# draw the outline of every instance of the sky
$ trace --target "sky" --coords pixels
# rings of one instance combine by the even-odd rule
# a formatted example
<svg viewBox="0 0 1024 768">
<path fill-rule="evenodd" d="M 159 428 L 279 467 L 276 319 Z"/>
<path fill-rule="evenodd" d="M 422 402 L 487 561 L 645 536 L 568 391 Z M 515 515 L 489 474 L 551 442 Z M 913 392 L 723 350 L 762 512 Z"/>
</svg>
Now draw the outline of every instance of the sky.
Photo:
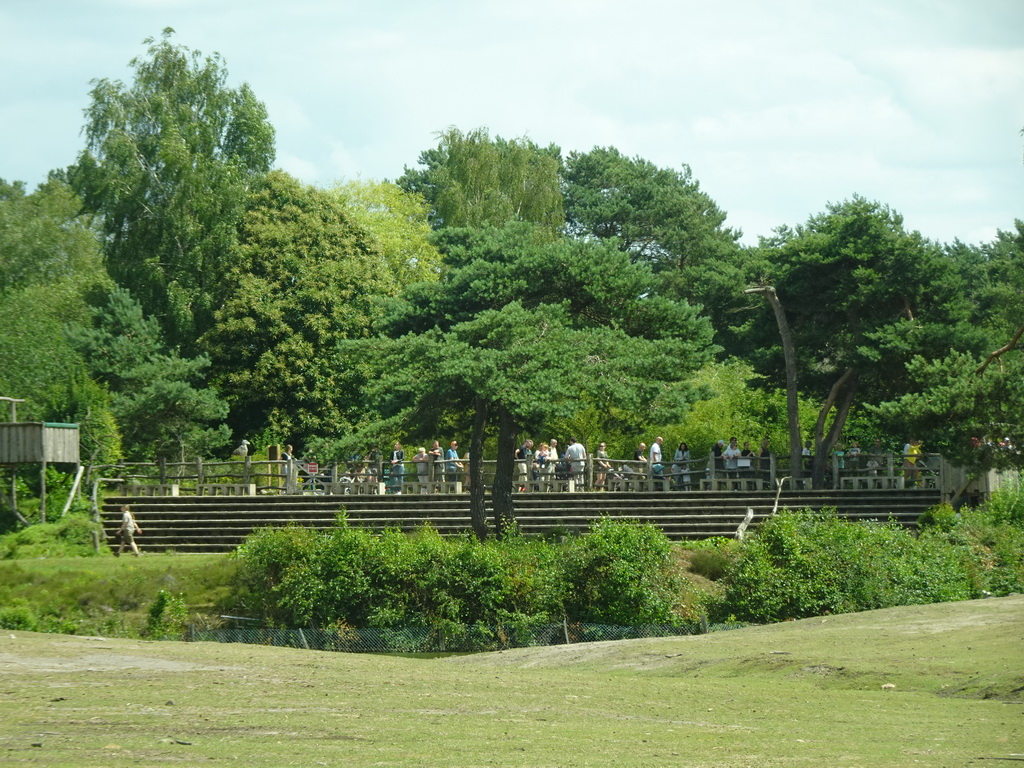
<svg viewBox="0 0 1024 768">
<path fill-rule="evenodd" d="M 605 145 L 678 171 L 685 165 L 749 245 L 783 225 L 794 226 L 857 194 L 884 204 L 904 216 L 905 227 L 941 242 L 984 243 L 1024 214 L 1024 0 L 627 0 L 516 0 L 288 0 L 3 0 L 0 14 L 0 178 L 34 187 L 53 169 L 67 167 L 85 147 L 82 129 L 92 79 L 132 81 L 131 59 L 146 56 L 145 40 L 172 26 L 174 43 L 223 58 L 232 88 L 248 82 L 276 130 L 277 166 L 307 183 L 323 186 L 350 179 L 396 179 L 449 126 L 560 146 L 564 154 Z"/>
</svg>

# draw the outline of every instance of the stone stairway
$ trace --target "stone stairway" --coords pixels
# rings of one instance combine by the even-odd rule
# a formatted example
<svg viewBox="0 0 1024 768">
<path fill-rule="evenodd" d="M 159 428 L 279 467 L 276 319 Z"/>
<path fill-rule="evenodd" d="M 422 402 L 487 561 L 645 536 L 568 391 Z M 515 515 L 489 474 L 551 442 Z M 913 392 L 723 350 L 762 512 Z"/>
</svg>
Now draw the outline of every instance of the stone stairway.
<svg viewBox="0 0 1024 768">
<path fill-rule="evenodd" d="M 120 524 L 120 505 L 129 503 L 144 533 L 137 541 L 147 551 L 173 550 L 179 552 L 230 552 L 258 527 L 296 525 L 319 529 L 332 528 L 339 514 L 345 513 L 350 524 L 377 530 L 390 527 L 411 530 L 428 523 L 444 536 L 462 535 L 470 529 L 468 494 L 440 496 L 357 496 L 154 497 L 140 498 L 112 497 L 105 500 L 100 515 L 106 534 L 112 541 Z M 671 493 L 520 494 L 515 497 L 516 519 L 524 535 L 570 534 L 586 530 L 592 521 L 604 516 L 649 522 L 661 528 L 675 541 L 723 536 L 731 537 L 749 509 L 755 511 L 750 530 L 772 512 L 776 495 L 766 492 L 675 492 Z M 923 512 L 941 501 L 938 490 L 798 490 L 781 494 L 778 508 L 809 509 L 836 508 L 841 516 L 854 520 L 892 520 L 911 527 Z M 488 523 L 494 524 L 488 505 Z"/>
<path fill-rule="evenodd" d="M 459 535 L 471 530 L 468 495 L 400 495 L 376 496 L 307 496 L 301 495 L 198 497 L 107 497 L 100 513 L 106 534 L 112 542 L 120 523 L 119 506 L 128 503 L 145 533 L 137 538 L 141 548 L 150 551 L 173 550 L 179 552 L 227 552 L 236 548 L 255 528 L 296 525 L 323 530 L 333 527 L 338 515 L 344 513 L 351 525 L 378 531 L 393 527 L 409 531 L 427 523 L 444 535 Z M 673 540 L 700 539 L 716 536 L 732 536 L 750 508 L 755 513 L 748 531 L 772 512 L 776 495 L 771 492 L 698 492 L 596 493 L 526 493 L 515 495 L 517 522 L 523 534 L 565 534 L 585 531 L 591 522 L 602 517 L 637 520 L 657 525 Z M 784 492 L 779 499 L 779 508 L 835 508 L 840 516 L 853 520 L 890 520 L 913 527 L 922 512 L 941 501 L 940 491 L 915 489 L 882 491 L 829 490 Z M 493 526 L 493 518 L 488 505 L 489 524 Z"/>
</svg>

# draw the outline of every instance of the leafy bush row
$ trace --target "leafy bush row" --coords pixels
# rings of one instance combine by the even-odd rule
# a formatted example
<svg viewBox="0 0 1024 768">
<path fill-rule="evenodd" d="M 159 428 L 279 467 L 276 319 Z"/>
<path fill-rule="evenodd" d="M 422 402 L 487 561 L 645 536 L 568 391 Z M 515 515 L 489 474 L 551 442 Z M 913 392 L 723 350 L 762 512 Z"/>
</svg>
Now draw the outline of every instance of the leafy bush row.
<svg viewBox="0 0 1024 768">
<path fill-rule="evenodd" d="M 839 519 L 834 511 L 784 511 L 762 523 L 754 535 L 744 542 L 722 581 L 724 594 L 709 604 L 713 619 L 767 622 L 897 606 L 959 600 L 1024 591 L 1024 496 L 1018 488 L 997 492 L 983 507 L 958 513 L 944 504 L 923 517 L 921 530 L 916 533 L 892 523 L 851 522 Z"/>
<path fill-rule="evenodd" d="M 237 552 L 246 608 L 276 626 L 297 627 L 359 626 L 376 627 L 459 625 L 527 626 L 563 620 L 622 625 L 680 622 L 673 609 L 680 585 L 668 570 L 671 543 L 655 526 L 607 520 L 594 523 L 589 534 L 557 543 L 512 536 L 500 542 L 480 543 L 471 538 L 444 538 L 428 527 L 409 535 L 393 530 L 378 535 L 347 525 L 343 518 L 335 529 L 324 533 L 297 527 L 261 530 L 250 537 Z"/>
</svg>

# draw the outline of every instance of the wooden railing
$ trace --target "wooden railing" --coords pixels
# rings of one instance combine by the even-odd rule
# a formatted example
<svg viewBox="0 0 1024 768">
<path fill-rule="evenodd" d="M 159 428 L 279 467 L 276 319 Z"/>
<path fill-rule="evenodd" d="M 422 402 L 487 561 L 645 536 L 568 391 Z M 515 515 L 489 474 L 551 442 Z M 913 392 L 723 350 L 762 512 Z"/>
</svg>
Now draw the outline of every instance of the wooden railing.
<svg viewBox="0 0 1024 768">
<path fill-rule="evenodd" d="M 287 494 L 324 495 L 435 494 L 462 493 L 469 489 L 468 463 L 460 459 L 464 468 L 451 472 L 447 461 L 420 463 L 408 460 L 395 467 L 376 459 L 324 464 L 287 460 L 270 461 L 247 458 L 228 461 L 211 461 L 135 463 L 90 467 L 90 477 L 117 475 L 122 495 L 218 495 Z M 553 462 L 541 467 L 516 463 L 512 488 L 515 493 L 597 491 L 621 492 L 676 491 L 754 491 L 776 489 L 781 482 L 794 489 L 810 489 L 810 456 L 800 456 L 804 478 L 795 479 L 790 457 L 744 457 L 731 461 L 709 455 L 678 462 L 667 460 L 656 466 L 649 462 L 610 459 L 599 465 L 591 457 L 573 467 Z M 826 488 L 864 490 L 888 490 L 918 487 L 945 489 L 946 464 L 939 454 L 921 454 L 912 464 L 899 454 L 831 456 Z M 496 460 L 483 461 L 483 480 L 489 491 L 493 486 Z"/>
</svg>

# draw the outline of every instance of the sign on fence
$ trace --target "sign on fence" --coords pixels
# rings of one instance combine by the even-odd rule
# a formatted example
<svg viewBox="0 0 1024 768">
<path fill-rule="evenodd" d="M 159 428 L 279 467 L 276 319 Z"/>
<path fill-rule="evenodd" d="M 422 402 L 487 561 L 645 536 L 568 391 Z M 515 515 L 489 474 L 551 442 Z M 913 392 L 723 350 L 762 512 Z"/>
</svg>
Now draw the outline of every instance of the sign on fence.
<svg viewBox="0 0 1024 768">
<path fill-rule="evenodd" d="M 308 462 L 307 467 L 307 471 L 310 475 L 314 475 L 318 473 L 319 466 L 317 462 Z"/>
</svg>

